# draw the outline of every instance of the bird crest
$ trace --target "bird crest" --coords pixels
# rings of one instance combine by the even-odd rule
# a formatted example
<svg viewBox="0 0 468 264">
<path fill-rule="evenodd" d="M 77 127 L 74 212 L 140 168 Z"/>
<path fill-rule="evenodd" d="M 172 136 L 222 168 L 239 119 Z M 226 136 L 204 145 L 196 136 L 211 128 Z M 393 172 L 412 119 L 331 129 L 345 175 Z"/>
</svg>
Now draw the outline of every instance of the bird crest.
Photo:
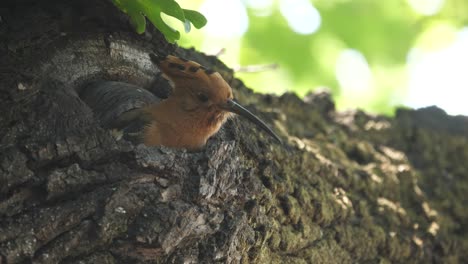
<svg viewBox="0 0 468 264">
<path fill-rule="evenodd" d="M 173 78 L 189 78 L 193 79 L 198 78 L 203 78 L 202 74 L 203 75 L 209 76 L 216 73 L 214 70 L 206 68 L 203 66 L 193 61 L 171 55 L 167 55 L 166 57 L 160 57 L 154 54 L 150 54 L 150 57 L 155 64 L 157 64 L 160 69 L 163 73 L 163 76 L 167 79 L 174 81 Z"/>
</svg>

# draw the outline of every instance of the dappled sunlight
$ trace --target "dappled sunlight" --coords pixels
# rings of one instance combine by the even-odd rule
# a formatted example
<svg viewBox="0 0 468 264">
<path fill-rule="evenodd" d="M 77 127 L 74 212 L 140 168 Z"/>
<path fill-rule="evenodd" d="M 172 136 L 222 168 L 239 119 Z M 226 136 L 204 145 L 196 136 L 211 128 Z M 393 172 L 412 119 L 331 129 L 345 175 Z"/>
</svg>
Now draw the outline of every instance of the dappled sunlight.
<svg viewBox="0 0 468 264">
<path fill-rule="evenodd" d="M 428 227 L 428 232 L 434 236 L 436 236 L 440 228 L 439 224 L 436 222 L 432 222 L 429 228 Z"/>
<path fill-rule="evenodd" d="M 337 187 L 335 187 L 333 193 L 335 200 L 336 203 L 344 210 L 353 210 L 353 204 L 351 200 L 347 195 L 345 190 L 341 188 Z"/>
<path fill-rule="evenodd" d="M 324 169 L 307 168 L 319 175 L 321 179 L 326 178 L 331 184 L 328 190 L 332 212 L 346 217 L 350 216 L 355 217 L 364 224 L 368 224 L 377 218 L 370 217 L 378 214 L 380 223 L 385 228 L 387 239 L 392 239 L 393 243 L 399 243 L 403 237 L 408 238 L 414 246 L 421 248 L 428 243 L 432 243 L 431 239 L 447 228 L 446 224 L 442 221 L 437 205 L 430 199 L 431 193 L 427 193 L 420 187 L 421 183 L 420 169 L 414 168 L 410 160 L 405 152 L 387 145 L 371 144 L 358 140 L 349 140 L 341 141 L 330 135 L 328 136 L 336 140 L 335 144 L 322 143 L 319 135 L 309 138 L 286 133 L 289 144 L 302 152 L 304 157 L 309 157 L 318 161 L 323 168 L 327 168 L 327 172 L 323 173 Z M 391 124 L 386 122 L 369 124 L 369 121 L 364 125 L 370 129 L 389 129 Z M 325 218 L 331 212 L 325 212 L 320 219 Z M 342 231 L 340 235 L 345 236 L 346 231 Z M 401 231 L 407 232 L 402 235 Z"/>
<path fill-rule="evenodd" d="M 390 122 L 386 121 L 381 121 L 369 120 L 365 125 L 364 129 L 368 131 L 372 130 L 379 131 L 384 130 L 390 128 L 391 125 Z"/>
<path fill-rule="evenodd" d="M 405 209 L 401 207 L 401 205 L 397 202 L 392 201 L 383 197 L 379 197 L 377 200 L 377 204 L 381 207 L 379 207 L 379 211 L 383 212 L 386 208 L 387 209 L 399 215 L 404 216 L 407 214 Z"/>
</svg>

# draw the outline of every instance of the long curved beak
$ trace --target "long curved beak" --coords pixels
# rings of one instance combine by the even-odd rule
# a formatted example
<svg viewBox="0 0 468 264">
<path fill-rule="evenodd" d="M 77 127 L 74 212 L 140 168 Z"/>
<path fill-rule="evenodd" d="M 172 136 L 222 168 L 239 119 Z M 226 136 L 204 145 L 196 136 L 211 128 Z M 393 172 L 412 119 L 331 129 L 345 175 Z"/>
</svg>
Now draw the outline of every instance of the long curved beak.
<svg viewBox="0 0 468 264">
<path fill-rule="evenodd" d="M 280 138 L 275 134 L 271 128 L 266 125 L 263 121 L 235 101 L 231 99 L 228 99 L 226 104 L 222 106 L 224 110 L 235 113 L 246 118 L 256 125 L 258 126 L 271 136 L 281 144 L 282 144 L 282 142 Z"/>
</svg>

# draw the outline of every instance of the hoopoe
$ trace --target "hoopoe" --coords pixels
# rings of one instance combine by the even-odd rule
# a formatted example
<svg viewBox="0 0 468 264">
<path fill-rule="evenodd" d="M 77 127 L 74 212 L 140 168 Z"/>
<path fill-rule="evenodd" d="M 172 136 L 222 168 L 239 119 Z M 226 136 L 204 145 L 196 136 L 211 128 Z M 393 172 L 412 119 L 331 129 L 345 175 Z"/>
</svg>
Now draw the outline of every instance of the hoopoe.
<svg viewBox="0 0 468 264">
<path fill-rule="evenodd" d="M 169 55 L 163 58 L 151 55 L 152 61 L 157 64 L 163 75 L 170 83 L 173 89 L 172 93 L 167 99 L 163 100 L 146 90 L 137 86 L 121 82 L 105 81 L 96 82 L 83 89 L 80 96 L 92 109 L 105 128 L 116 129 L 123 132 L 126 138 L 152 146 L 162 146 L 195 150 L 203 147 L 209 138 L 216 133 L 225 122 L 233 113 L 243 116 L 261 128 L 271 136 L 281 143 L 280 139 L 265 123 L 234 100 L 231 88 L 218 72 L 208 69 L 195 62 Z"/>
</svg>

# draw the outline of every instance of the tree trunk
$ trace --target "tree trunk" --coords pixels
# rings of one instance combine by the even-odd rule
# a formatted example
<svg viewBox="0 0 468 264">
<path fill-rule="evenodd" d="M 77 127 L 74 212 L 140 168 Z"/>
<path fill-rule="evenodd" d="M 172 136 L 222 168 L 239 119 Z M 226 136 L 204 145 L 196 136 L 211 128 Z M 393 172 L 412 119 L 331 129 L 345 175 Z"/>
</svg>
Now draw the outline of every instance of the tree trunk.
<svg viewBox="0 0 468 264">
<path fill-rule="evenodd" d="M 108 1 L 86 0 L 15 1 L 0 3 L 0 263 L 342 263 L 457 263 L 468 258 L 467 224 L 468 118 L 448 116 L 436 107 L 417 111 L 400 110 L 395 118 L 377 117 L 358 112 L 336 113 L 332 100 L 324 93 L 312 94 L 302 100 L 289 93 L 280 97 L 254 94 L 231 76 L 232 72 L 215 58 L 170 45 L 152 26 L 144 35 L 136 35 L 125 16 Z M 157 93 L 166 93 L 155 66 L 148 60 L 150 52 L 171 53 L 193 60 L 218 71 L 229 80 L 238 99 L 275 128 L 286 142 L 286 147 L 280 146 L 240 118 L 231 119 L 202 151 L 194 152 L 132 144 L 123 140 L 118 141 L 98 123 L 89 107 L 79 98 L 76 91 L 91 81 L 98 79 L 117 80 L 139 85 Z"/>
</svg>

